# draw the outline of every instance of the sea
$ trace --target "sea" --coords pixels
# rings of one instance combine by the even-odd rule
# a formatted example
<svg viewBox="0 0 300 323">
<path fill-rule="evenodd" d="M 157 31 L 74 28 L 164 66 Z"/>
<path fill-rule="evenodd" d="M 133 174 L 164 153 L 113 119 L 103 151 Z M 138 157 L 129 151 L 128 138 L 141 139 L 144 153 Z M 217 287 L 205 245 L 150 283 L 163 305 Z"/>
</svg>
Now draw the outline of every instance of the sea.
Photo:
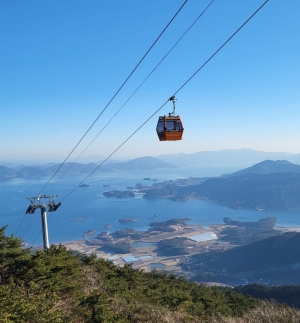
<svg viewBox="0 0 300 323">
<path fill-rule="evenodd" d="M 166 198 L 146 199 L 141 196 L 121 199 L 117 198 L 107 198 L 102 193 L 111 190 L 123 190 L 130 186 L 138 184 L 151 185 L 162 181 L 194 177 L 218 176 L 235 170 L 231 169 L 208 167 L 183 167 L 174 169 L 149 171 L 138 171 L 98 172 L 91 175 L 85 182 L 89 187 L 76 187 L 86 176 L 86 174 L 66 175 L 59 180 L 55 178 L 46 187 L 41 194 L 52 195 L 57 195 L 56 201 L 62 203 L 56 212 L 47 212 L 49 236 L 50 243 L 59 243 L 93 237 L 102 232 L 108 231 L 113 232 L 120 229 L 129 228 L 145 231 L 149 228 L 149 222 L 162 221 L 177 218 L 190 218 L 190 224 L 202 226 L 206 228 L 213 224 L 223 224 L 223 217 L 229 217 L 235 220 L 244 221 L 256 221 L 262 218 L 270 216 L 277 218 L 277 227 L 300 227 L 300 210 L 271 211 L 267 210 L 235 210 L 212 202 L 196 200 L 180 201 L 172 201 Z M 38 208 L 34 214 L 25 214 L 30 202 L 27 198 L 37 195 L 50 178 L 16 178 L 0 182 L 0 227 L 7 226 L 5 234 L 20 237 L 28 246 L 39 246 L 43 244 L 42 233 L 41 214 Z M 136 222 L 122 223 L 118 221 L 123 218 L 136 219 Z M 83 235 L 87 232 L 94 233 L 90 235 Z M 148 177 L 152 180 L 144 180 Z"/>
</svg>

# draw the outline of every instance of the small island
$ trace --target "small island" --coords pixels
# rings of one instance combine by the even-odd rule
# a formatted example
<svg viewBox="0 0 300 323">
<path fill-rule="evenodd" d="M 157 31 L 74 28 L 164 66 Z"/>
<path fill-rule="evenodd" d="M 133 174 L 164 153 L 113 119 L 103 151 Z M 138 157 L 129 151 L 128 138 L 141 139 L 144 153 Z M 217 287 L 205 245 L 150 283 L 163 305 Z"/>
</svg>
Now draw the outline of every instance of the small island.
<svg viewBox="0 0 300 323">
<path fill-rule="evenodd" d="M 130 223 L 135 222 L 138 220 L 135 218 L 127 218 L 125 217 L 118 220 L 120 221 L 118 222 L 123 223 Z"/>
<path fill-rule="evenodd" d="M 104 192 L 103 194 L 104 196 L 109 197 L 124 198 L 135 197 L 135 194 L 131 191 L 124 191 L 112 190 L 114 191 Z"/>
<path fill-rule="evenodd" d="M 82 183 L 84 184 L 80 184 L 79 187 L 83 188 L 90 187 L 88 186 L 90 185 L 86 184 Z"/>
<path fill-rule="evenodd" d="M 83 237 L 95 234 L 96 232 L 97 231 L 90 229 L 92 230 L 89 230 L 83 233 L 82 237 L 83 235 Z"/>
</svg>

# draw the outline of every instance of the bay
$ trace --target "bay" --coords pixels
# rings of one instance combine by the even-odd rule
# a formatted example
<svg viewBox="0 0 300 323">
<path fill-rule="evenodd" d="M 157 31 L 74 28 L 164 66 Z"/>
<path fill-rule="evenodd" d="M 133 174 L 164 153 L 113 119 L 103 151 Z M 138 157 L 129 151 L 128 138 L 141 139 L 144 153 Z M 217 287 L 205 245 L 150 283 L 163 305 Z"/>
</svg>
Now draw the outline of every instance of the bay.
<svg viewBox="0 0 300 323">
<path fill-rule="evenodd" d="M 138 230 L 147 230 L 151 221 L 163 221 L 173 218 L 183 218 L 187 217 L 191 219 L 189 223 L 199 225 L 222 224 L 225 216 L 236 220 L 245 221 L 256 221 L 264 217 L 271 216 L 277 217 L 277 225 L 287 227 L 300 227 L 300 211 L 277 211 L 235 210 L 210 202 L 196 200 L 175 202 L 168 199 L 145 199 L 140 196 L 125 199 L 109 198 L 103 196 L 103 192 L 110 190 L 121 190 L 139 183 L 150 185 L 155 182 L 142 180 L 147 178 L 155 179 L 159 182 L 172 179 L 185 178 L 192 176 L 202 177 L 207 176 L 216 176 L 232 170 L 209 167 L 201 168 L 182 167 L 177 169 L 167 170 L 104 173 L 98 172 L 85 181 L 90 187 L 84 187 L 73 190 L 87 175 L 66 175 L 49 191 L 55 180 L 48 185 L 42 194 L 58 195 L 57 201 L 63 202 L 56 212 L 48 213 L 49 243 L 54 243 L 82 239 L 84 233 L 90 230 L 95 230 L 94 235 L 85 236 L 89 238 L 107 230 L 111 232 L 129 227 Z M 13 179 L 0 182 L 0 227 L 7 225 L 6 234 L 14 234 L 30 245 L 42 245 L 41 222 L 40 210 L 36 210 L 35 215 L 25 214 L 29 201 L 25 198 L 37 195 L 47 182 L 48 178 L 33 179 Z M 137 222 L 123 223 L 118 222 L 121 217 L 136 218 Z M 106 188 L 102 185 L 111 185 Z M 109 224 L 109 228 L 104 227 Z"/>
</svg>

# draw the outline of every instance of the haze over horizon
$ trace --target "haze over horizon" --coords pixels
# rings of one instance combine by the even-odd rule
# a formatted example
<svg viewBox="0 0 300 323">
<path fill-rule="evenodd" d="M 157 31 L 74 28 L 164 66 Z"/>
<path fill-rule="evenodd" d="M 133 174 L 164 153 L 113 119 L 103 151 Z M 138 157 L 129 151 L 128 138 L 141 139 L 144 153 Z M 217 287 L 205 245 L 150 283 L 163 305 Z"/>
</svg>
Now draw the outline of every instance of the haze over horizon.
<svg viewBox="0 0 300 323">
<path fill-rule="evenodd" d="M 244 149 L 225 149 L 213 151 L 199 151 L 191 153 L 186 153 L 180 152 L 176 153 L 164 154 L 154 156 L 146 155 L 127 157 L 112 158 L 108 159 L 106 163 L 124 162 L 136 159 L 150 157 L 154 157 L 171 164 L 180 165 L 207 164 L 208 160 L 212 162 L 217 166 L 223 163 L 229 166 L 247 167 L 265 160 L 287 160 L 292 163 L 296 164 L 300 164 L 300 154 L 295 154 L 284 152 L 274 152 L 260 151 L 252 149 L 242 148 Z M 62 161 L 58 159 L 49 159 L 38 159 L 0 160 L 0 166 L 15 167 L 23 164 L 28 166 L 37 165 L 44 165 L 53 163 L 59 165 Z M 107 156 L 95 155 L 91 156 L 86 156 L 79 159 L 76 163 L 86 164 L 89 163 L 98 163 L 103 161 Z M 73 162 L 72 157 L 66 163 Z"/>
<path fill-rule="evenodd" d="M 31 161 L 38 160 L 62 162 L 96 118 L 184 1 L 125 2 L 119 0 L 108 2 L 91 1 L 87 3 L 68 0 L 62 2 L 55 0 L 50 2 L 1 2 L 0 7 L 0 26 L 3 31 L 1 38 L 1 90 L 0 105 L 1 109 L 0 134 L 1 138 L 0 161 Z M 177 94 L 176 111 L 182 118 L 185 130 L 182 142 L 159 142 L 155 131 L 158 115 L 170 113 L 172 106 L 170 102 L 156 115 L 111 158 L 116 160 L 175 153 L 190 153 L 249 147 L 258 151 L 300 153 L 299 103 L 300 99 L 298 87 L 300 76 L 299 2 L 295 0 L 287 1 L 272 0 Z M 96 155 L 107 157 L 125 140 L 186 81 L 264 1 L 258 0 L 246 1 L 230 0 L 225 2 L 215 1 L 166 59 L 78 161 L 83 162 L 87 156 Z M 71 161 L 77 157 L 122 105 L 210 2 L 188 1 L 128 82 L 92 129 L 72 156 Z"/>
</svg>

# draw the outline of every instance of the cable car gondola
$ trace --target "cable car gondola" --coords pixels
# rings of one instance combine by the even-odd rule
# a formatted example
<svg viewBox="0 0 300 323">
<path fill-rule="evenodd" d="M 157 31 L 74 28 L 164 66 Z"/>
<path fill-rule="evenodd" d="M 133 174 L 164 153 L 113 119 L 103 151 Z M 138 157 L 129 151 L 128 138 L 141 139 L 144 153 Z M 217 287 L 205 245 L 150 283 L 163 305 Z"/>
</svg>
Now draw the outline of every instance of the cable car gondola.
<svg viewBox="0 0 300 323">
<path fill-rule="evenodd" d="M 175 96 L 172 96 L 169 100 L 173 102 L 173 111 L 168 115 L 170 116 L 161 116 L 159 117 L 156 129 L 158 137 L 160 141 L 171 141 L 180 140 L 182 139 L 183 131 L 183 127 L 182 122 L 179 116 L 175 116 Z"/>
</svg>

